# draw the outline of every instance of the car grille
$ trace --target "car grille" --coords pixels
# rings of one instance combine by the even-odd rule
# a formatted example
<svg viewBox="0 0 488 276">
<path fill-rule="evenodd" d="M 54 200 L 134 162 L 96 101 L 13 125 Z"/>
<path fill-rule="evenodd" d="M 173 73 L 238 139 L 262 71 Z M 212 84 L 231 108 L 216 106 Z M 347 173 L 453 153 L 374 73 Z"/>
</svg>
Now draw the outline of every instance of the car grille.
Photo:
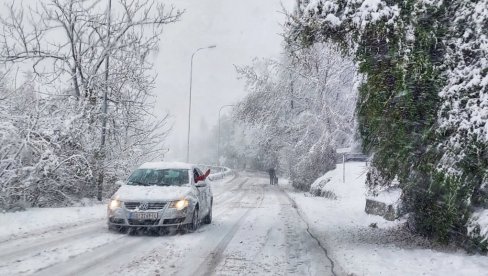
<svg viewBox="0 0 488 276">
<path fill-rule="evenodd" d="M 164 208 L 166 204 L 166 202 L 149 202 L 148 205 L 147 209 L 143 209 L 146 210 L 159 210 Z M 133 210 L 138 209 L 141 204 L 141 202 L 125 202 L 124 204 L 126 208 L 126 209 Z M 143 210 L 142 208 L 141 210 Z"/>
<path fill-rule="evenodd" d="M 185 220 L 184 216 L 183 218 L 177 218 L 169 219 L 165 219 L 163 220 L 163 224 L 177 224 L 181 223 Z"/>
<path fill-rule="evenodd" d="M 123 224 L 125 223 L 124 219 L 116 218 L 111 218 L 108 220 L 112 223 L 119 224 Z"/>
<path fill-rule="evenodd" d="M 144 220 L 128 219 L 129 226 L 130 225 L 143 225 L 147 226 L 154 225 L 158 225 L 160 220 Z"/>
</svg>

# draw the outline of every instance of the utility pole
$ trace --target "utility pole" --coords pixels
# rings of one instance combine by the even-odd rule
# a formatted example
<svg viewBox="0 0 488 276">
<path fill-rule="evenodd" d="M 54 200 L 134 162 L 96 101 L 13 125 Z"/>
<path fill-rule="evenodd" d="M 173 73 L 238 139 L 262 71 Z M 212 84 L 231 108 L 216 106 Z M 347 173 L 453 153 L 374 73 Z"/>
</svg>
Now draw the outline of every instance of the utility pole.
<svg viewBox="0 0 488 276">
<path fill-rule="evenodd" d="M 105 159 L 105 151 L 107 120 L 107 113 L 108 105 L 107 100 L 109 89 L 109 85 L 108 81 L 109 77 L 110 50 L 111 21 L 111 13 L 112 1 L 108 0 L 108 6 L 107 15 L 108 19 L 107 26 L 106 51 L 105 66 L 105 86 L 103 98 L 102 111 L 102 121 L 101 140 L 99 156 L 99 166 L 98 171 L 99 173 L 97 187 L 97 199 L 101 201 L 102 199 L 103 186 L 104 174 L 104 170 L 102 169 L 104 165 L 102 161 Z"/>
<path fill-rule="evenodd" d="M 193 59 L 195 54 L 200 51 L 206 49 L 211 49 L 216 47 L 216 45 L 211 45 L 211 46 L 199 48 L 193 52 L 192 57 L 191 55 L 190 74 L 190 84 L 189 99 L 188 120 L 187 141 L 187 145 L 186 162 L 189 163 L 190 161 L 190 140 L 191 120 L 191 110 L 192 100 L 191 102 L 192 96 L 192 85 L 193 65 Z"/>
</svg>

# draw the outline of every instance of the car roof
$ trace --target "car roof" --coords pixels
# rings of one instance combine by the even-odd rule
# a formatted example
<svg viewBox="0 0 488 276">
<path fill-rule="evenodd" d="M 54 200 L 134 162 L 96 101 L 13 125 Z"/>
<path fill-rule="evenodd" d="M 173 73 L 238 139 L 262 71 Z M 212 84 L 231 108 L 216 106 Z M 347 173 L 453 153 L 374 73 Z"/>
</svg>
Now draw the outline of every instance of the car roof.
<svg viewBox="0 0 488 276">
<path fill-rule="evenodd" d="M 146 162 L 139 167 L 139 169 L 186 169 L 190 170 L 196 167 L 192 164 L 180 162 Z"/>
</svg>

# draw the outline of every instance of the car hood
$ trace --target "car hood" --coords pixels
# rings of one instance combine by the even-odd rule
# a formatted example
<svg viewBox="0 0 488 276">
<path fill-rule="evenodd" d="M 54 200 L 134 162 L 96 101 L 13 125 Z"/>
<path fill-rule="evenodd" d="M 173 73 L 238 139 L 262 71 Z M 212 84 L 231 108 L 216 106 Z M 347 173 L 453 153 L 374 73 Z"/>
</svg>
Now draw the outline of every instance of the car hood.
<svg viewBox="0 0 488 276">
<path fill-rule="evenodd" d="M 123 201 L 168 201 L 177 200 L 187 196 L 193 192 L 190 186 L 141 186 L 125 185 L 120 187 L 116 193 L 114 194 L 113 198 Z"/>
</svg>

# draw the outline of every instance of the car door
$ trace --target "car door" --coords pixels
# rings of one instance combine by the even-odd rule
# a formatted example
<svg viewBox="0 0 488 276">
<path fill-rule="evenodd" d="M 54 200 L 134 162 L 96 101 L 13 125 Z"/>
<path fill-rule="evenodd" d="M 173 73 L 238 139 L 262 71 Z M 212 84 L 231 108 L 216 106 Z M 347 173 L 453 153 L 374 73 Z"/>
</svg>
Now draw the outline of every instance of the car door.
<svg viewBox="0 0 488 276">
<path fill-rule="evenodd" d="M 204 180 L 206 185 L 205 186 L 204 188 L 205 192 L 205 200 L 207 209 L 206 209 L 208 212 L 211 207 L 211 202 L 212 198 L 210 182 L 209 183 L 208 178 L 207 178 Z M 205 175 L 204 174 L 199 168 L 198 170 L 201 175 Z"/>
<path fill-rule="evenodd" d="M 200 206 L 200 216 L 206 214 L 208 207 L 207 208 L 206 191 L 207 185 L 204 186 L 206 187 L 196 187 L 198 191 L 198 195 Z M 206 182 L 200 181 L 198 183 L 195 181 L 198 177 L 202 176 L 201 171 L 196 168 L 193 171 L 194 181 L 195 185 L 204 183 Z"/>
</svg>

